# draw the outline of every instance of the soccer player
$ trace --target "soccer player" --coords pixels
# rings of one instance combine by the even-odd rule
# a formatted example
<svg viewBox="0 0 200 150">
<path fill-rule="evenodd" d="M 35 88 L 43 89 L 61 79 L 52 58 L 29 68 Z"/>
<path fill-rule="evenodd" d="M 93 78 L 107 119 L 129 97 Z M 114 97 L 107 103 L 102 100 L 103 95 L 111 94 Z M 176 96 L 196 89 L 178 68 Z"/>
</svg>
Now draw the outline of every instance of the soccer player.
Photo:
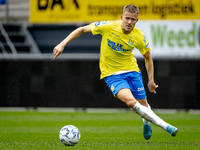
<svg viewBox="0 0 200 150">
<path fill-rule="evenodd" d="M 88 33 L 92 32 L 93 35 L 100 34 L 102 35 L 101 47 L 100 56 L 100 61 L 101 79 L 104 79 L 114 96 L 121 100 L 123 102 L 135 112 L 143 118 L 143 135 L 146 140 L 150 139 L 152 134 L 151 123 L 152 123 L 164 129 L 174 137 L 178 131 L 177 127 L 172 126 L 164 121 L 153 112 L 150 107 L 147 101 L 146 93 L 143 84 L 142 75 L 135 58 L 132 52 L 134 48 L 137 48 L 143 56 L 145 60 L 145 64 L 148 76 L 148 87 L 150 92 L 156 93 L 155 89 L 159 86 L 154 83 L 154 70 L 152 57 L 150 51 L 150 47 L 148 42 L 145 36 L 142 31 L 138 29 L 135 25 L 138 21 L 139 10 L 136 6 L 132 5 L 126 5 L 123 10 L 123 13 L 120 21 L 104 21 L 92 23 L 88 25 L 80 27 L 75 30 L 70 34 L 60 43 L 55 47 L 53 51 L 55 60 L 63 51 L 65 46 L 71 41 L 79 36 L 84 33 Z"/>
</svg>

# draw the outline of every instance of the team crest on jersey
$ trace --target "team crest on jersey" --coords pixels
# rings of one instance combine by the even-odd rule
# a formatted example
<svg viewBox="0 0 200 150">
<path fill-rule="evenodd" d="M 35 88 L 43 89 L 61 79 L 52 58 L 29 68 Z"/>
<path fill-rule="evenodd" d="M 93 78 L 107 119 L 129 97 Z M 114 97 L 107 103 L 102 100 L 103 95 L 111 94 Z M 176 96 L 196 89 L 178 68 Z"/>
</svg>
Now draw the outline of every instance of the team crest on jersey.
<svg viewBox="0 0 200 150">
<path fill-rule="evenodd" d="M 132 46 L 134 44 L 134 40 L 129 39 L 128 44 L 130 46 Z"/>
</svg>

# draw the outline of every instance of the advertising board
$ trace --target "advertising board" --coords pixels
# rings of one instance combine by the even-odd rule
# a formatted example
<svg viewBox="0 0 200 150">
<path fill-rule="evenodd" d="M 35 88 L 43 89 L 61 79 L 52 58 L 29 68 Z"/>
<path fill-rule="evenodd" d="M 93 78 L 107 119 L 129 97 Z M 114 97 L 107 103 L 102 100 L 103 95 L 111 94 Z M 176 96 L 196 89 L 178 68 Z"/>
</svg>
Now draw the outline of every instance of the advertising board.
<svg viewBox="0 0 200 150">
<path fill-rule="evenodd" d="M 103 0 L 99 1 L 89 0 L 30 0 L 30 17 L 29 19 L 31 23 L 85 23 L 97 21 L 107 20 L 120 19 L 123 11 L 123 7 L 128 4 L 133 4 L 139 7 L 140 12 L 138 17 L 143 20 L 148 19 L 154 19 L 158 20 L 163 19 L 184 19 L 188 20 L 193 19 L 200 19 L 200 0 L 148 0 L 136 1 L 130 0 L 126 1 L 116 0 Z"/>
<path fill-rule="evenodd" d="M 200 58 L 200 21 L 185 21 L 180 21 L 139 21 L 136 26 L 143 31 L 148 40 L 151 47 L 152 55 L 156 57 L 163 58 L 170 57 L 183 58 Z M 135 55 L 137 56 L 139 52 L 135 51 Z"/>
</svg>

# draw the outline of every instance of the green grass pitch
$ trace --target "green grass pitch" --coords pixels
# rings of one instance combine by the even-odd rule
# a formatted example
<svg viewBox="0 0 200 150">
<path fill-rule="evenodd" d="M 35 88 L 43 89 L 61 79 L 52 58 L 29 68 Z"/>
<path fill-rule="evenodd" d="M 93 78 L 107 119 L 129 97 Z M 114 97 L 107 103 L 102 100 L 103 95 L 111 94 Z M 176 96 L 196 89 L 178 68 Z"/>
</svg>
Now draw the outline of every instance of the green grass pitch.
<svg viewBox="0 0 200 150">
<path fill-rule="evenodd" d="M 157 114 L 162 118 L 169 123 L 178 127 L 179 131 L 176 137 L 173 137 L 162 129 L 154 125 L 152 125 L 153 134 L 149 142 L 146 142 L 143 137 L 142 132 L 143 128 L 141 118 L 136 114 L 132 112 L 112 113 L 94 113 L 80 112 L 70 113 L 48 112 L 26 111 L 28 112 L 0 112 L 0 150 L 31 150 L 29 149 L 37 150 L 60 150 L 64 149 L 87 150 L 158 150 L 156 149 L 163 150 L 200 150 L 200 114 L 176 113 L 178 114 Z M 81 134 L 81 138 L 78 144 L 74 146 L 66 146 L 59 141 L 59 132 L 62 127 L 69 124 L 74 125 L 79 128 Z"/>
</svg>

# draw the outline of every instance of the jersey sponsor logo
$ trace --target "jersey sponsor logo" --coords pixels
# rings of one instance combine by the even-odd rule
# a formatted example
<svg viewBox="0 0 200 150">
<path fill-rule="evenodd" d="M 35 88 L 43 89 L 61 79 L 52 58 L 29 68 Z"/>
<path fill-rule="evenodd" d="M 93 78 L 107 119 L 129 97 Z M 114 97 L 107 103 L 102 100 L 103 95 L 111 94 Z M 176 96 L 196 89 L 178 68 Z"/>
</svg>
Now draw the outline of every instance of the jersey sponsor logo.
<svg viewBox="0 0 200 150">
<path fill-rule="evenodd" d="M 93 25 L 98 26 L 99 26 L 101 22 L 97 22 Z"/>
<path fill-rule="evenodd" d="M 143 91 L 144 89 L 144 87 L 140 87 L 142 88 L 138 88 L 137 91 Z"/>
<path fill-rule="evenodd" d="M 129 39 L 128 44 L 130 46 L 132 46 L 134 44 L 134 40 Z"/>
<path fill-rule="evenodd" d="M 131 50 L 132 49 L 124 49 L 122 44 L 117 43 L 112 41 L 108 39 L 107 38 L 108 45 L 109 47 L 116 51 L 121 52 L 127 52 Z"/>
<path fill-rule="evenodd" d="M 100 22 L 97 22 L 93 25 L 98 26 L 102 23 L 103 25 L 107 24 L 107 21 L 101 21 L 103 22 L 99 21 Z"/>
</svg>

